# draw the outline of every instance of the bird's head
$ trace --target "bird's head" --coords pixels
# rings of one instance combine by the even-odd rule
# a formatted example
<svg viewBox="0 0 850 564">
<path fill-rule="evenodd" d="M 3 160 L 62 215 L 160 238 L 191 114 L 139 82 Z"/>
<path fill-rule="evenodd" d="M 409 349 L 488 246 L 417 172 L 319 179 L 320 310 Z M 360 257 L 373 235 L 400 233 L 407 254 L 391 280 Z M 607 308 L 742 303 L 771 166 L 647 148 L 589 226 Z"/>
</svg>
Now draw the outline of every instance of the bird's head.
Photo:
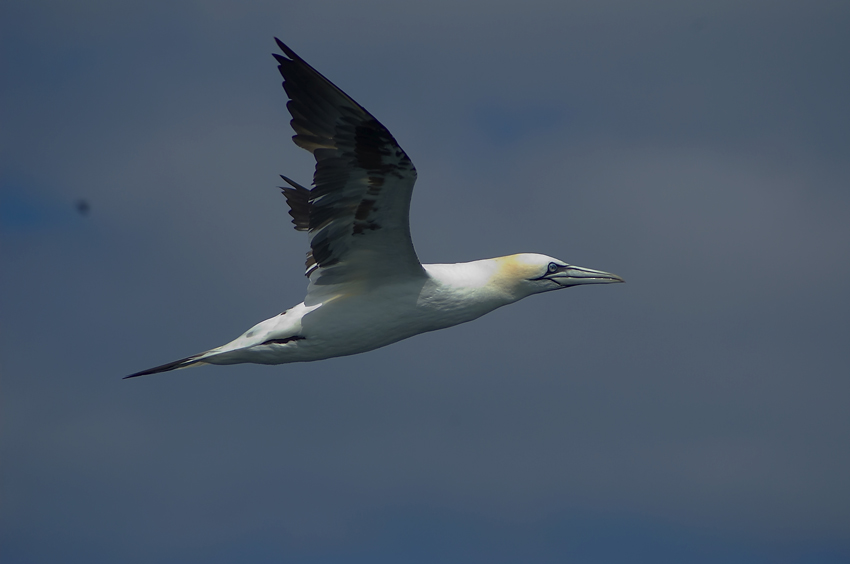
<svg viewBox="0 0 850 564">
<path fill-rule="evenodd" d="M 573 265 L 561 260 L 545 255 L 529 253 L 505 256 L 497 259 L 499 266 L 497 275 L 503 284 L 511 288 L 517 299 L 533 294 L 587 284 L 603 284 L 625 282 L 622 278 L 614 274 Z"/>
</svg>

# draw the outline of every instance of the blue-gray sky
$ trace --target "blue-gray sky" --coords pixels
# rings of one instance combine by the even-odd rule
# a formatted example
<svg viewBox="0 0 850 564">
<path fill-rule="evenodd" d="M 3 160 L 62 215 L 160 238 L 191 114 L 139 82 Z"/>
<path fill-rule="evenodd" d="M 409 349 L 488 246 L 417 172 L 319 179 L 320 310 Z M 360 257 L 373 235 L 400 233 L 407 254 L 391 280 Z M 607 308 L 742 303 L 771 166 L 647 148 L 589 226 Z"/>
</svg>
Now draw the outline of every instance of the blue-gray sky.
<svg viewBox="0 0 850 564">
<path fill-rule="evenodd" d="M 9 0 L 0 8 L 0 392 L 0 558 L 5 562 L 302 562 L 697 562 L 850 562 L 850 297 L 850 74 L 850 4 L 841 1 L 631 2 L 342 2 L 23 2 Z M 621 274 L 628 284 L 580 288 L 531 298 L 469 324 L 421 336 L 360 356 L 284 366 L 205 367 L 122 382 L 120 376 L 216 346 L 303 299 L 305 236 L 292 230 L 277 174 L 309 183 L 313 159 L 291 142 L 284 96 L 272 56 L 276 34 L 391 129 L 420 171 L 411 217 L 414 242 L 424 262 L 453 262 L 530 251 Z"/>
</svg>

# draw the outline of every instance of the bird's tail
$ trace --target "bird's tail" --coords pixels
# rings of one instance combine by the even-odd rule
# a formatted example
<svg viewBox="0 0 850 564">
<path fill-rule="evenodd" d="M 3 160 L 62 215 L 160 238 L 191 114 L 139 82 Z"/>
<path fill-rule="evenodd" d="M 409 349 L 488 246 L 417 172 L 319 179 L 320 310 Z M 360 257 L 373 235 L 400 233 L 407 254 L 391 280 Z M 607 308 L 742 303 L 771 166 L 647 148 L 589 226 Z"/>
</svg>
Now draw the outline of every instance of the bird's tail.
<svg viewBox="0 0 850 564">
<path fill-rule="evenodd" d="M 261 364 L 278 364 L 292 361 L 281 359 L 279 349 L 271 350 L 268 345 L 284 345 L 302 340 L 306 338 L 299 334 L 300 328 L 301 311 L 288 317 L 286 322 L 281 323 L 281 319 L 292 309 L 304 308 L 303 303 L 290 310 L 258 324 L 236 339 L 224 345 L 178 360 L 129 375 L 123 379 L 153 374 L 207 364 L 225 365 L 249 362 Z"/>
<path fill-rule="evenodd" d="M 131 378 L 174 370 L 202 364 L 207 364 L 203 359 L 207 357 L 211 351 L 208 351 L 203 353 L 198 354 L 162 365 L 148 369 L 126 376 L 123 379 Z"/>
<path fill-rule="evenodd" d="M 255 360 L 247 360 L 242 352 L 246 349 L 250 349 L 250 345 L 246 346 L 241 337 L 236 340 L 222 346 L 175 361 L 138 372 L 124 377 L 124 379 L 153 374 L 208 364 L 235 364 L 245 362 L 263 362 Z"/>
</svg>

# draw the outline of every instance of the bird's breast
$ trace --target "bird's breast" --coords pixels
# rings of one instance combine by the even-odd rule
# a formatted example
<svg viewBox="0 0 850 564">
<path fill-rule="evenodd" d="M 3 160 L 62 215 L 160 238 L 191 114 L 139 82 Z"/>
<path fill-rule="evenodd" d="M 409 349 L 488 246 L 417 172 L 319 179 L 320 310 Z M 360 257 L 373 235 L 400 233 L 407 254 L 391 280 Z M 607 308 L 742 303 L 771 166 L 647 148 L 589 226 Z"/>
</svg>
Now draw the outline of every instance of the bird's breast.
<svg viewBox="0 0 850 564">
<path fill-rule="evenodd" d="M 452 326 L 473 320 L 505 303 L 487 296 L 480 290 L 450 286 L 430 278 L 409 283 L 389 284 L 366 291 L 347 293 L 342 291 L 302 318 L 302 333 L 307 339 L 298 345 L 314 344 L 340 350 L 339 354 L 352 354 L 380 347 L 422 333 Z"/>
</svg>

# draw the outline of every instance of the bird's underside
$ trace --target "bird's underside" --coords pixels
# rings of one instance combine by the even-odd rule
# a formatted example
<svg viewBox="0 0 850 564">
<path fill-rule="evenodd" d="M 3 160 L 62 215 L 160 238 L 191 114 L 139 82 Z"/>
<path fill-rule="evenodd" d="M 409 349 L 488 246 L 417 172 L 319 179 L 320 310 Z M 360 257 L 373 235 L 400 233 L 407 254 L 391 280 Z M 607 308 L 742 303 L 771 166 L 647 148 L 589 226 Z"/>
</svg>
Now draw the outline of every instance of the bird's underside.
<svg viewBox="0 0 850 564">
<path fill-rule="evenodd" d="M 314 155 L 316 166 L 311 189 L 283 176 L 288 186 L 282 189 L 296 230 L 308 232 L 310 248 L 307 258 L 308 291 L 303 303 L 260 323 L 230 343 L 205 352 L 126 376 L 130 378 L 204 364 L 260 363 L 275 364 L 317 360 L 369 351 L 414 335 L 466 322 L 528 295 L 583 284 L 623 282 L 617 275 L 575 266 L 541 254 L 523 254 L 458 264 L 422 265 L 417 258 L 410 236 L 408 220 L 410 200 L 417 173 L 410 159 L 379 121 L 277 39 L 283 55 L 275 54 L 287 96 L 294 142 Z"/>
</svg>

